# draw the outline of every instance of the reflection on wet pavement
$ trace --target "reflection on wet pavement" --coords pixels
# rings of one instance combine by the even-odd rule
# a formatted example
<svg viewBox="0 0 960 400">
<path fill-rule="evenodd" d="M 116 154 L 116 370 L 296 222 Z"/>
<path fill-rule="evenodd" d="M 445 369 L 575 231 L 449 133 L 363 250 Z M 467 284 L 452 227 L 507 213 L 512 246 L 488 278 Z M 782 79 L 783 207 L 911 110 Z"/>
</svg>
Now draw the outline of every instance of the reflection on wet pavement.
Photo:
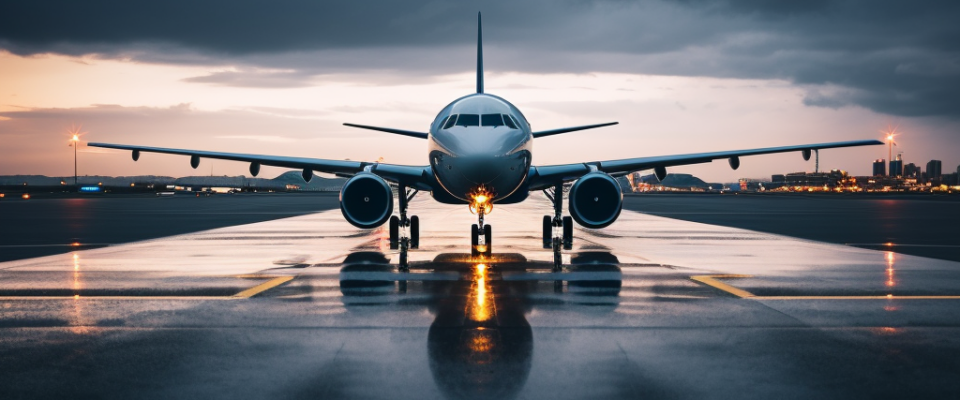
<svg viewBox="0 0 960 400">
<path fill-rule="evenodd" d="M 538 219 L 546 201 L 501 207 L 490 218 L 499 243 L 492 257 L 472 258 L 468 250 L 471 216 L 461 209 L 417 200 L 422 226 L 421 248 L 405 253 L 389 249 L 383 230 L 359 231 L 342 221 L 337 211 L 0 264 L 0 390 L 10 398 L 227 398 L 657 398 L 807 398 L 952 397 L 960 394 L 960 366 L 960 301 L 936 297 L 960 294 L 960 264 L 661 218 L 625 211 L 618 222 L 604 231 L 576 230 L 574 248 L 557 256 L 539 244 Z M 748 299 L 690 278 L 704 276 L 752 295 Z M 837 296 L 859 296 L 862 300 L 837 300 Z"/>
</svg>

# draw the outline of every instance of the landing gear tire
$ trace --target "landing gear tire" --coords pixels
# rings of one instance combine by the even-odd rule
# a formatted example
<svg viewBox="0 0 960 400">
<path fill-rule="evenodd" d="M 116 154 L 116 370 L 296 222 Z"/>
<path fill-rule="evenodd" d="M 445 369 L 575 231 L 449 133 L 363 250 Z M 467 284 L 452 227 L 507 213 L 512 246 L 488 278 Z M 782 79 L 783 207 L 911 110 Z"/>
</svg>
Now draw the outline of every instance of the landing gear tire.
<svg viewBox="0 0 960 400">
<path fill-rule="evenodd" d="M 543 234 L 542 238 L 543 242 L 543 248 L 547 249 L 551 248 L 552 244 L 553 231 L 552 218 L 546 215 L 543 218 Z"/>
<path fill-rule="evenodd" d="M 488 259 L 492 254 L 492 225 L 485 225 L 483 233 L 484 237 L 484 242 L 485 250 L 483 253 Z"/>
<path fill-rule="evenodd" d="M 471 227 L 471 257 L 478 257 L 479 255 L 478 247 L 479 243 L 479 228 L 477 224 L 473 224 Z"/>
<path fill-rule="evenodd" d="M 563 249 L 568 250 L 572 250 L 573 236 L 573 221 L 571 216 L 566 216 L 562 218 L 562 233 L 563 231 L 562 241 Z"/>
<path fill-rule="evenodd" d="M 410 247 L 416 249 L 419 247 L 419 229 L 420 225 L 418 216 L 415 215 L 410 217 L 410 225 L 409 229 L 410 241 Z"/>
<path fill-rule="evenodd" d="M 391 216 L 389 222 L 389 233 L 390 249 L 397 249 L 399 246 L 400 219 L 396 216 Z"/>
</svg>

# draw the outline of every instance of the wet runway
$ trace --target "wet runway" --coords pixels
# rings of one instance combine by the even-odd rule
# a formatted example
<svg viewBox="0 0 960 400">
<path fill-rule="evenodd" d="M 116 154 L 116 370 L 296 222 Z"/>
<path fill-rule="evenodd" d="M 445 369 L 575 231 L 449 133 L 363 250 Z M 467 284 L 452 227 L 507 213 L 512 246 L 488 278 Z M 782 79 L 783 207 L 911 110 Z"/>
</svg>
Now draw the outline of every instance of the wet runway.
<svg viewBox="0 0 960 400">
<path fill-rule="evenodd" d="M 422 219 L 421 248 L 407 252 L 410 272 L 398 272 L 399 251 L 389 249 L 386 230 L 360 231 L 343 221 L 338 210 L 0 264 L 0 392 L 3 398 L 370 398 L 409 399 L 514 398 L 957 398 L 960 394 L 960 263 L 810 241 L 623 211 L 619 221 L 603 231 L 576 229 L 573 249 L 562 254 L 562 270 L 554 271 L 554 252 L 540 247 L 540 218 L 550 207 L 538 194 L 522 205 L 497 207 L 486 220 L 494 226 L 494 258 L 486 260 L 469 259 L 469 226 L 473 219 L 464 206 L 443 206 L 426 199 L 415 200 L 410 207 Z"/>
</svg>

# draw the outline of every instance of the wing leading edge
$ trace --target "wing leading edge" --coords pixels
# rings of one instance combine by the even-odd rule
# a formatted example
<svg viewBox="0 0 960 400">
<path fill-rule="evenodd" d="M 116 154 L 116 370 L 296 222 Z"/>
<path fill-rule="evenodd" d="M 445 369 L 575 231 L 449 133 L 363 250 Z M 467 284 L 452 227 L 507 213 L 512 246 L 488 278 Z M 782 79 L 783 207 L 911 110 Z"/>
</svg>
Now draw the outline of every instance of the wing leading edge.
<svg viewBox="0 0 960 400">
<path fill-rule="evenodd" d="M 797 151 L 808 152 L 812 150 L 885 144 L 878 140 L 859 140 L 855 141 L 836 142 L 790 146 L 689 154 L 647 157 L 557 165 L 532 167 L 530 175 L 530 190 L 540 190 L 564 182 L 574 180 L 592 171 L 599 171 L 614 175 L 623 175 L 636 171 L 652 169 L 663 169 L 667 167 L 705 163 L 720 159 L 730 159 L 732 164 L 739 165 L 739 156 L 746 156 Z"/>
<path fill-rule="evenodd" d="M 297 169 L 335 174 L 339 176 L 350 176 L 364 171 L 373 173 L 387 180 L 413 188 L 426 191 L 432 191 L 431 178 L 431 172 L 428 166 L 410 166 L 367 162 L 294 157 L 219 152 L 127 145 L 90 142 L 88 146 L 132 151 L 134 155 L 134 160 L 139 159 L 139 152 L 157 153 L 190 156 L 192 162 L 201 158 L 219 159 L 251 163 L 251 172 L 259 171 L 260 165 Z"/>
</svg>

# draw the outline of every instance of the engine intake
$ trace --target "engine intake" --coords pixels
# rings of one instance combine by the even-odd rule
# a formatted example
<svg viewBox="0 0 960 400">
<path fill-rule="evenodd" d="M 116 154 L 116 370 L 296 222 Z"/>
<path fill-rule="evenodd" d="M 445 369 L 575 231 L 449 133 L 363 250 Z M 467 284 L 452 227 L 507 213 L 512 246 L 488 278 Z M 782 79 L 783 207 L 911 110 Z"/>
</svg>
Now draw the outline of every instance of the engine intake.
<svg viewBox="0 0 960 400">
<path fill-rule="evenodd" d="M 569 195 L 569 208 L 571 216 L 578 224 L 590 228 L 601 228 L 611 225 L 619 216 L 622 209 L 622 190 L 618 182 L 607 174 L 599 172 L 593 172 L 582 177 L 572 185 Z"/>
<path fill-rule="evenodd" d="M 349 179 L 342 187 L 340 193 L 340 209 L 345 219 L 350 223 L 358 228 L 367 229 L 378 227 L 389 219 L 393 211 L 393 192 L 389 185 L 379 176 L 369 173 L 360 173 Z"/>
</svg>

